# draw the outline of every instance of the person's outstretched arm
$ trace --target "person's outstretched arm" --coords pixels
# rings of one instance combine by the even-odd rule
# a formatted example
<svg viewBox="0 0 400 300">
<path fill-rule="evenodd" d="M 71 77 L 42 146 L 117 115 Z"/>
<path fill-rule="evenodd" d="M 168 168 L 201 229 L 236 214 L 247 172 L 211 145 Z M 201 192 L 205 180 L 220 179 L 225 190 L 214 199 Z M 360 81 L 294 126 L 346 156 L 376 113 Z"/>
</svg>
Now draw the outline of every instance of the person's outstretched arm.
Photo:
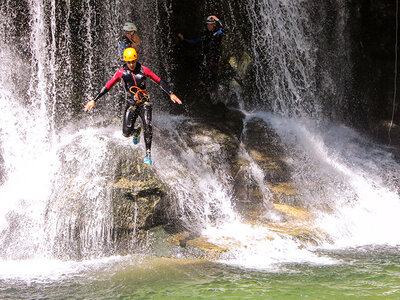
<svg viewBox="0 0 400 300">
<path fill-rule="evenodd" d="M 202 37 L 203 36 L 200 36 L 194 39 L 185 39 L 183 35 L 184 34 L 179 33 L 178 35 L 179 39 L 181 39 L 183 41 L 193 45 L 199 43 L 201 41 Z"/>
<path fill-rule="evenodd" d="M 106 84 L 100 91 L 95 98 L 91 100 L 85 105 L 84 110 L 85 111 L 92 110 L 95 105 L 95 103 L 96 101 L 107 93 L 121 78 L 123 73 L 123 68 L 122 68 L 118 70 L 114 75 Z"/>
</svg>

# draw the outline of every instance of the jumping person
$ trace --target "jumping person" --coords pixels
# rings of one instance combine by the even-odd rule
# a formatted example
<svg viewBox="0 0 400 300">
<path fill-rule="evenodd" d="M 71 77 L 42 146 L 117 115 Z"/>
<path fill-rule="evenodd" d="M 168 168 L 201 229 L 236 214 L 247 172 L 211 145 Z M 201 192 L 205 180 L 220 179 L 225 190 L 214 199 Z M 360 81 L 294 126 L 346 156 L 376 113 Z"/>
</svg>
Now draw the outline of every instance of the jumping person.
<svg viewBox="0 0 400 300">
<path fill-rule="evenodd" d="M 137 34 L 137 29 L 136 25 L 130 22 L 126 22 L 123 27 L 124 33 L 124 35 L 121 40 L 119 46 L 119 51 L 122 58 L 123 52 L 127 47 L 131 47 L 137 49 L 140 42 L 140 38 Z"/>
<path fill-rule="evenodd" d="M 92 110 L 97 100 L 105 94 L 122 78 L 125 84 L 125 88 L 128 93 L 123 116 L 123 136 L 128 137 L 133 136 L 133 144 L 138 144 L 140 139 L 141 127 L 135 128 L 135 122 L 138 116 L 141 118 L 144 129 L 144 137 L 146 150 L 146 154 L 144 160 L 145 164 L 152 164 L 151 154 L 152 132 L 152 103 L 146 89 L 146 77 L 150 78 L 161 87 L 161 89 L 169 95 L 172 102 L 182 104 L 181 100 L 175 95 L 166 82 L 162 80 L 155 74 L 151 70 L 137 62 L 137 51 L 133 48 L 129 47 L 124 50 L 123 54 L 124 64 L 105 85 L 94 99 L 89 101 L 85 106 L 84 111 Z"/>
</svg>

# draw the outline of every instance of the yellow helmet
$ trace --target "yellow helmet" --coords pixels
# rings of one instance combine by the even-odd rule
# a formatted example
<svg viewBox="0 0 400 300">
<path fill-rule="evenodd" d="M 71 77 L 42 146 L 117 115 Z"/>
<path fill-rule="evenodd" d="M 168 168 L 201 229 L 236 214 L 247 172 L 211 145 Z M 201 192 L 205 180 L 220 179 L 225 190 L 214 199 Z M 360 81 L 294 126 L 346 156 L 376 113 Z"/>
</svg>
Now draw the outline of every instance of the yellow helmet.
<svg viewBox="0 0 400 300">
<path fill-rule="evenodd" d="M 134 48 L 128 47 L 123 52 L 123 57 L 124 61 L 133 61 L 137 59 L 138 58 L 136 50 Z"/>
</svg>

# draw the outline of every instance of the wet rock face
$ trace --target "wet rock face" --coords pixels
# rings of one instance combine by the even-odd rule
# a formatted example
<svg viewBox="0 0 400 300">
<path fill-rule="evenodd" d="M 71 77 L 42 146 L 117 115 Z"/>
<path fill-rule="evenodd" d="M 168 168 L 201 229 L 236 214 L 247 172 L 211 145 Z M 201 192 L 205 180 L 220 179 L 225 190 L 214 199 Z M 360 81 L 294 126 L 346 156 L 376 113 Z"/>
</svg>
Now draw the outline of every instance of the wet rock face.
<svg viewBox="0 0 400 300">
<path fill-rule="evenodd" d="M 387 120 L 391 118 L 394 88 L 394 71 L 395 43 L 396 33 L 395 29 L 396 13 L 396 1 L 387 0 L 379 1 L 367 1 L 355 0 L 350 4 L 351 10 L 351 15 L 349 21 L 349 27 L 352 33 L 352 58 L 354 62 L 354 97 L 353 102 L 348 104 L 355 121 L 370 128 L 374 126 L 377 121 L 382 120 Z M 400 114 L 397 108 L 394 121 L 398 124 L 400 121 Z"/>
<path fill-rule="evenodd" d="M 242 140 L 242 150 L 236 154 L 234 181 L 234 199 L 237 210 L 244 216 L 253 218 L 256 212 L 264 211 L 272 208 L 270 206 L 273 201 L 280 203 L 285 201 L 287 197 L 292 197 L 295 193 L 290 184 L 291 177 L 290 168 L 286 162 L 288 154 L 287 149 L 283 148 L 280 140 L 276 133 L 262 120 L 256 118 L 247 122 L 245 130 Z"/>
<path fill-rule="evenodd" d="M 115 169 L 112 188 L 113 225 L 112 230 L 114 243 L 118 251 L 131 251 L 138 248 L 147 251 L 151 251 L 153 241 L 151 228 L 162 225 L 170 232 L 178 232 L 185 229 L 182 224 L 181 216 L 186 213 L 180 211 L 176 206 L 175 194 L 171 190 L 167 182 L 162 181 L 166 174 L 158 174 L 155 167 L 143 166 L 142 157 L 138 155 L 136 149 L 124 149 L 123 151 L 115 150 L 113 157 Z M 199 160 L 203 161 L 218 174 L 229 177 L 230 169 L 234 168 L 239 144 L 238 139 L 223 121 L 217 126 L 208 122 L 210 120 L 188 119 L 179 124 L 177 131 L 182 143 L 180 152 L 188 148 L 194 153 Z M 240 126 L 242 119 L 238 118 L 234 121 Z M 195 174 L 186 174 L 186 176 L 195 176 Z M 189 215 L 195 212 L 187 211 Z M 172 139 L 167 143 L 174 143 Z M 167 131 L 163 136 L 168 136 Z"/>
<path fill-rule="evenodd" d="M 207 156 L 207 160 L 214 163 L 216 167 L 217 165 L 229 163 L 236 153 L 238 145 L 238 138 L 230 132 L 225 132 L 219 129 L 212 124 L 196 121 L 187 121 L 182 125 L 180 134 L 190 148 L 201 156 Z"/>
<path fill-rule="evenodd" d="M 282 148 L 278 137 L 262 120 L 255 119 L 246 123 L 246 134 L 237 134 L 243 126 L 243 115 L 225 112 L 229 117 L 216 109 L 215 113 L 220 116 L 212 121 L 207 118 L 187 119 L 182 121 L 176 128 L 181 145 L 176 145 L 182 151 L 190 151 L 201 161 L 208 165 L 215 175 L 224 177 L 232 186 L 232 200 L 238 212 L 245 216 L 250 216 L 253 211 L 265 210 L 265 186 L 276 188 L 273 192 L 276 202 L 284 202 L 282 199 L 293 194 L 287 182 L 290 181 L 290 171 L 285 162 L 285 154 L 286 150 Z M 144 167 L 141 159 L 133 149 L 125 150 L 114 155 L 115 163 L 115 173 L 112 190 L 113 208 L 113 229 L 114 239 L 125 248 L 134 242 L 128 236 L 137 235 L 136 242 L 142 242 L 139 237 L 144 235 L 148 229 L 160 225 L 169 227 L 172 231 L 183 230 L 181 217 L 186 213 L 178 212 L 175 204 L 174 195 L 167 183 L 162 180 L 164 174 L 157 174 L 157 168 Z M 263 174 L 261 179 L 255 175 L 254 166 Z M 197 174 L 186 174 L 186 176 L 194 176 Z M 161 136 L 168 137 L 167 132 Z M 176 142 L 171 139 L 170 143 Z M 186 172 L 192 170 L 188 168 Z"/>
<path fill-rule="evenodd" d="M 120 153 L 117 158 L 117 162 L 112 190 L 113 222 L 113 238 L 116 243 L 118 249 L 125 251 L 134 248 L 141 247 L 145 247 L 149 241 L 146 230 L 159 224 L 165 225 L 168 221 L 160 218 L 155 219 L 153 213 L 154 207 L 160 204 L 167 195 L 167 187 L 158 177 L 152 168 L 143 164 L 142 158 L 137 150 L 130 148 Z"/>
</svg>

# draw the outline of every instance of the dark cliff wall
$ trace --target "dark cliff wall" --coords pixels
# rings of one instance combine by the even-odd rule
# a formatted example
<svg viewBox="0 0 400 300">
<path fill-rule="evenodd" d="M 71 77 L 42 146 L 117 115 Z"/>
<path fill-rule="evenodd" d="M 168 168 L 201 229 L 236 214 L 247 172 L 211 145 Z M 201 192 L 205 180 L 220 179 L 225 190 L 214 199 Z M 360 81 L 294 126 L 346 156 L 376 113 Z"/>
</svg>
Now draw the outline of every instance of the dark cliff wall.
<svg viewBox="0 0 400 300">
<path fill-rule="evenodd" d="M 354 66 L 354 75 L 353 96 L 349 104 L 348 109 L 353 117 L 353 122 L 360 122 L 361 125 L 370 127 L 380 120 L 390 120 L 392 115 L 394 91 L 395 63 L 395 43 L 396 33 L 395 29 L 396 17 L 396 1 L 392 0 L 355 0 L 351 2 L 351 18 L 349 24 L 352 35 L 352 58 Z M 398 108 L 399 96 L 397 93 L 396 102 L 397 103 L 394 118 L 395 123 L 400 124 L 400 113 Z M 397 87 L 399 82 L 399 78 L 397 78 Z"/>
</svg>

